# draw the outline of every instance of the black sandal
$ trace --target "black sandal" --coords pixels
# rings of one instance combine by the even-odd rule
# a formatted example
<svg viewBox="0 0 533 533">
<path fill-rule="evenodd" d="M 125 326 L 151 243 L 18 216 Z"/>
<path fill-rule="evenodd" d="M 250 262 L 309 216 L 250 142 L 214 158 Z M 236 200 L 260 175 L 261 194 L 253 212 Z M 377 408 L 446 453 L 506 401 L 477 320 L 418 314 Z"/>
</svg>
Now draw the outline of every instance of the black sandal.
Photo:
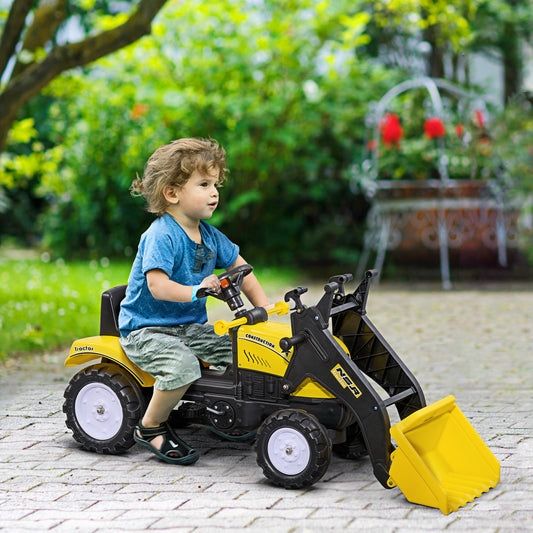
<svg viewBox="0 0 533 533">
<path fill-rule="evenodd" d="M 164 461 L 171 464 L 188 465 L 195 463 L 199 458 L 199 452 L 180 439 L 166 421 L 159 426 L 154 428 L 145 428 L 139 420 L 134 432 L 134 440 L 138 443 L 146 448 Z M 159 450 L 149 442 L 159 435 L 163 435 L 163 442 Z M 169 454 L 179 454 L 179 457 L 174 457 Z"/>
</svg>

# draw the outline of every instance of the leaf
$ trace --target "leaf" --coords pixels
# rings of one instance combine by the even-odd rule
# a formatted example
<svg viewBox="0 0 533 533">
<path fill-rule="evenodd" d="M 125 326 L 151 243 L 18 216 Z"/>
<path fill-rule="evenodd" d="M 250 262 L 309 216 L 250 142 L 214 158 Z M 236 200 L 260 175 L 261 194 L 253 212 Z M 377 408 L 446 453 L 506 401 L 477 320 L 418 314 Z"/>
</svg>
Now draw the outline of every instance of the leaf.
<svg viewBox="0 0 533 533">
<path fill-rule="evenodd" d="M 257 202 L 261 199 L 261 195 L 259 191 L 254 189 L 255 190 L 249 190 L 233 198 L 229 203 L 228 207 L 228 211 L 232 214 L 236 213 L 245 207 Z"/>
<path fill-rule="evenodd" d="M 37 134 L 37 132 L 34 126 L 34 119 L 30 117 L 19 121 L 14 124 L 9 133 L 9 143 L 26 143 L 33 139 Z"/>
</svg>

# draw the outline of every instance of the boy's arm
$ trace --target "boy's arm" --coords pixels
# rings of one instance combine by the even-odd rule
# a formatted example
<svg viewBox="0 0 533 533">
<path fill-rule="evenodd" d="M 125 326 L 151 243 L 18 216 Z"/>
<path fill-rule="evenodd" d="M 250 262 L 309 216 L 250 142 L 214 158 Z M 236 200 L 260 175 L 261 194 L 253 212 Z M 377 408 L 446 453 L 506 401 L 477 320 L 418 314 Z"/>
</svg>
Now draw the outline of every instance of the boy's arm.
<svg viewBox="0 0 533 533">
<path fill-rule="evenodd" d="M 247 297 L 254 306 L 268 308 L 270 305 L 267 297 L 262 287 L 253 272 L 243 278 L 242 290 Z M 234 264 L 229 268 L 231 269 L 241 265 L 247 264 L 245 260 L 239 255 Z"/>
<path fill-rule="evenodd" d="M 171 280 L 165 271 L 158 269 L 154 269 L 146 272 L 148 287 L 152 295 L 155 299 L 176 302 L 191 302 L 192 298 L 192 291 L 193 287 L 179 284 Z M 209 288 L 218 291 L 220 288 L 220 282 L 214 274 L 205 278 L 200 285 L 201 288 Z"/>
<path fill-rule="evenodd" d="M 146 272 L 148 287 L 153 297 L 158 300 L 178 302 L 190 302 L 192 298 L 192 286 L 181 285 L 171 280 L 165 271 L 158 269 L 154 269 Z M 267 296 L 253 272 L 246 276 L 243 280 L 242 290 L 247 297 L 254 306 L 270 308 Z M 215 274 L 204 278 L 200 285 L 201 288 L 209 288 L 219 292 L 220 288 L 220 282 Z M 237 259 L 230 269 L 248 263 L 239 255 Z"/>
</svg>

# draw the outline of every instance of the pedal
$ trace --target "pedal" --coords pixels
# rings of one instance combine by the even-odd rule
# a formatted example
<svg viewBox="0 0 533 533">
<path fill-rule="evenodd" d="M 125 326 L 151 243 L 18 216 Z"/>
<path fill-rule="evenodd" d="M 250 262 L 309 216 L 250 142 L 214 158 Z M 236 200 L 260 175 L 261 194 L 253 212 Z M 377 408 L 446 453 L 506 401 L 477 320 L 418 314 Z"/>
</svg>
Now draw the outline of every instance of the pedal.
<svg viewBox="0 0 533 533">
<path fill-rule="evenodd" d="M 184 402 L 179 406 L 177 410 L 172 411 L 169 420 L 171 427 L 180 427 L 190 424 L 196 423 L 200 424 L 206 422 L 207 412 L 205 406 L 192 402 Z"/>
</svg>

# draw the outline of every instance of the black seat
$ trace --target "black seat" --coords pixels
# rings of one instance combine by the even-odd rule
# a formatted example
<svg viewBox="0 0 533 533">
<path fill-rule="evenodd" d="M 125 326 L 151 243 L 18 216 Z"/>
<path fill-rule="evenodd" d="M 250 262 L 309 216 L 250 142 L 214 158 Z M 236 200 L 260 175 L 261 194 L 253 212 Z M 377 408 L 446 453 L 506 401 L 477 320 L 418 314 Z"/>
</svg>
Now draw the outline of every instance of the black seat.
<svg viewBox="0 0 533 533">
<path fill-rule="evenodd" d="M 109 289 L 102 293 L 101 302 L 100 331 L 100 335 L 120 336 L 118 325 L 118 319 L 120 308 L 120 302 L 124 299 L 127 285 L 121 285 Z"/>
</svg>

